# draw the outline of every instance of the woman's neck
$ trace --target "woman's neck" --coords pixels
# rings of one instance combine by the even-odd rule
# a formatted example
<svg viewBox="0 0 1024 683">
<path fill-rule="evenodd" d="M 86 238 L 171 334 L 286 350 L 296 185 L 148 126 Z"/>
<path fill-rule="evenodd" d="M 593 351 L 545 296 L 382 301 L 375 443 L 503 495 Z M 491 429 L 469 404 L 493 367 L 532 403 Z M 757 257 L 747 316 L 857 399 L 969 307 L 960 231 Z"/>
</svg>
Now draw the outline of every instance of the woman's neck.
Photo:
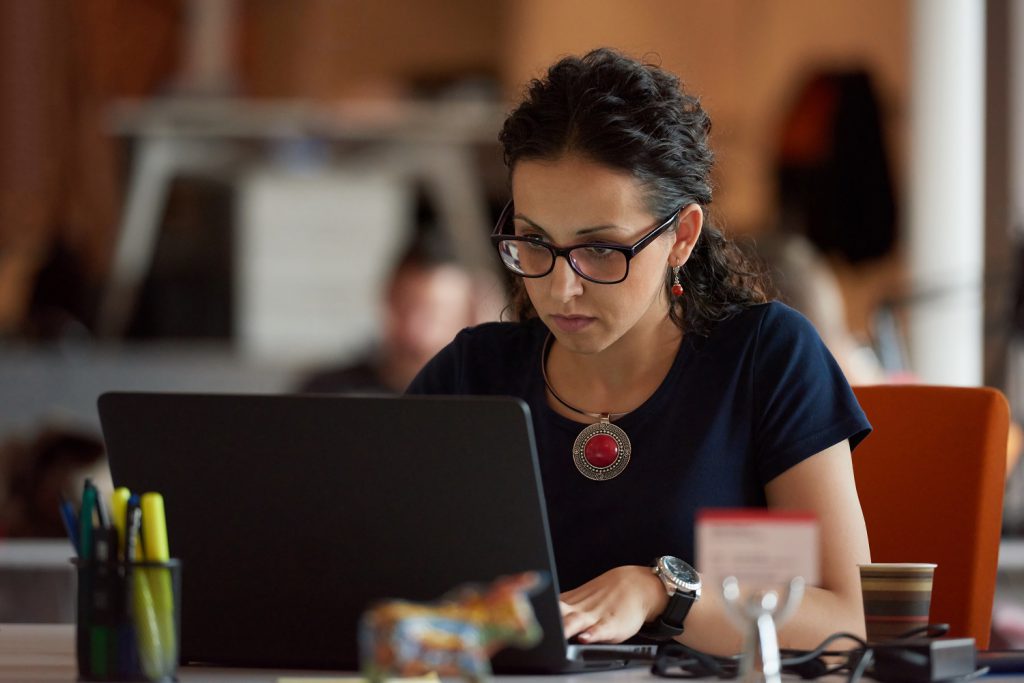
<svg viewBox="0 0 1024 683">
<path fill-rule="evenodd" d="M 667 317 L 647 330 L 637 326 L 607 348 L 596 354 L 583 354 L 571 352 L 553 340 L 546 362 L 547 377 L 552 387 L 564 401 L 581 410 L 594 413 L 624 413 L 636 409 L 657 390 L 673 365 L 684 333 Z M 559 413 L 566 413 L 550 401 Z"/>
</svg>

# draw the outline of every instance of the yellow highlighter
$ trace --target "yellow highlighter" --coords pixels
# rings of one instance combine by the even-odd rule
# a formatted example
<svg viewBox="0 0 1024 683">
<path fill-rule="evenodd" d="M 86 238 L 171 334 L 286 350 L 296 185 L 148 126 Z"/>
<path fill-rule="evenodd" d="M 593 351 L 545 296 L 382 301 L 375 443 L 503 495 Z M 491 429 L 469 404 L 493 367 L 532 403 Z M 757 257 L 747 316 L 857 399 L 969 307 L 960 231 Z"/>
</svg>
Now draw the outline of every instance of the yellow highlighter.
<svg viewBox="0 0 1024 683">
<path fill-rule="evenodd" d="M 131 603 L 135 636 L 137 640 L 138 663 L 149 680 L 160 680 L 163 676 L 164 666 L 159 631 L 158 621 L 150 587 L 149 569 L 144 565 L 134 565 L 129 577 L 131 589 Z M 131 494 L 126 511 L 126 540 L 125 555 L 141 561 L 142 557 L 140 538 L 142 517 L 139 496 Z M 130 670 L 131 663 L 126 668 Z"/>
<path fill-rule="evenodd" d="M 160 639 L 161 630 L 157 608 L 154 603 L 148 574 L 150 570 L 137 568 L 133 574 L 131 595 L 133 612 L 135 616 L 135 630 L 138 641 L 139 664 L 149 680 L 160 680 L 167 669 L 163 655 L 164 649 Z"/>
<path fill-rule="evenodd" d="M 118 541 L 118 550 L 119 558 L 129 562 L 132 558 L 126 556 L 127 542 L 126 530 L 127 520 L 127 508 L 130 495 L 130 490 L 124 487 L 118 487 L 111 495 L 111 510 L 113 519 L 113 523 L 117 531 Z"/>
<path fill-rule="evenodd" d="M 174 599 L 169 571 L 161 568 L 154 568 L 147 571 L 155 609 L 165 671 L 173 671 L 177 655 L 177 647 L 174 620 Z M 142 520 L 143 532 L 142 536 L 145 559 L 150 562 L 167 562 L 170 558 L 163 497 L 158 493 L 144 493 L 141 498 Z"/>
</svg>

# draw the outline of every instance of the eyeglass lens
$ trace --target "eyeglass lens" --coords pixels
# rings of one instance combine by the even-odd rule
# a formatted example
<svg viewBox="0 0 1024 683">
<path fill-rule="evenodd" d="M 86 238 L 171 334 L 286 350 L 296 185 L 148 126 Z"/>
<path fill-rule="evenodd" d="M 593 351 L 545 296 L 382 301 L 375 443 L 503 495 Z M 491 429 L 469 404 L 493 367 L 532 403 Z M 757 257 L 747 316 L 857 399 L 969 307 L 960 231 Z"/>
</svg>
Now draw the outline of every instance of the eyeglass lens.
<svg viewBox="0 0 1024 683">
<path fill-rule="evenodd" d="M 627 274 L 628 260 L 625 254 L 613 249 L 589 246 L 582 246 L 570 250 L 569 257 L 575 270 L 588 278 L 601 282 L 613 282 L 622 280 Z M 546 244 L 515 240 L 505 240 L 500 243 L 499 251 L 504 264 L 513 271 L 526 276 L 539 276 L 547 274 L 552 268 L 555 257 L 554 253 Z"/>
</svg>

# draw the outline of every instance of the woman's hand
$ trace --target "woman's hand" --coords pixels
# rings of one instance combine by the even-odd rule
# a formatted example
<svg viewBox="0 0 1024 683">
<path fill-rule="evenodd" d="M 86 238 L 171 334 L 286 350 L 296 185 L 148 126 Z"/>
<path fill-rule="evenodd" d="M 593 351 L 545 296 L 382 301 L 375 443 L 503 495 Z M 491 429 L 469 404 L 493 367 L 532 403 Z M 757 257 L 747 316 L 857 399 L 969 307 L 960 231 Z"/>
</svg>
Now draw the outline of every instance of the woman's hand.
<svg viewBox="0 0 1024 683">
<path fill-rule="evenodd" d="M 589 643 L 599 642 L 619 643 L 636 634 L 644 624 L 663 612 L 667 604 L 668 596 L 662 583 L 653 573 L 650 567 L 638 566 L 621 566 L 610 570 L 577 588 L 560 594 L 560 605 L 566 639 L 576 636 L 580 642 Z"/>
</svg>

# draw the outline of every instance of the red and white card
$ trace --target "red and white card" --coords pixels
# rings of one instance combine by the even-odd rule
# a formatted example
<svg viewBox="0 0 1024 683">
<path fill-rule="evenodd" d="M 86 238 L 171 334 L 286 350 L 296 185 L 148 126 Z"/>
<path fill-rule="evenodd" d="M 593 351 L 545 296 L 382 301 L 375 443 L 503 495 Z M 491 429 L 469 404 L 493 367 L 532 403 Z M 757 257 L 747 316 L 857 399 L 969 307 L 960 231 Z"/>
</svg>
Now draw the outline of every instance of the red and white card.
<svg viewBox="0 0 1024 683">
<path fill-rule="evenodd" d="M 705 590 L 720 586 L 727 576 L 736 576 L 742 589 L 775 589 L 786 585 L 796 576 L 802 577 L 807 585 L 817 585 L 820 580 L 819 526 L 815 515 L 811 513 L 753 508 L 733 508 L 729 509 L 706 509 L 698 511 L 696 523 L 696 568 L 701 574 Z"/>
</svg>

